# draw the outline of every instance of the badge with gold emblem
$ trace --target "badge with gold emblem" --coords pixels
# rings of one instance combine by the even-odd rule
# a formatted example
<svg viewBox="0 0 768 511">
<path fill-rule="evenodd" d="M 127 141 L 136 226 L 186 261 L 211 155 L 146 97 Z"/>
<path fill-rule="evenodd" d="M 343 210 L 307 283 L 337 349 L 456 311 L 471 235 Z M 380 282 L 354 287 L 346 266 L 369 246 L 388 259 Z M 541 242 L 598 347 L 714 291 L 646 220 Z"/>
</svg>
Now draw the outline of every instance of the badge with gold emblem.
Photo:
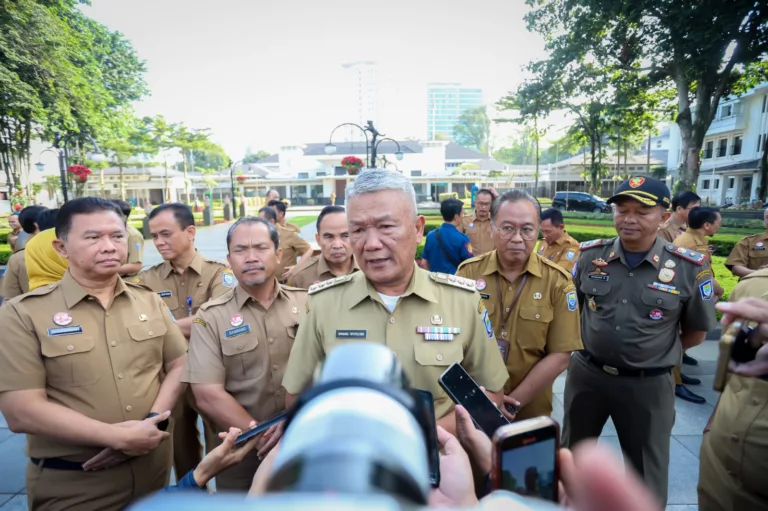
<svg viewBox="0 0 768 511">
<path fill-rule="evenodd" d="M 442 317 L 438 315 L 433 315 L 431 318 L 431 324 L 434 325 L 442 325 L 443 321 Z"/>
<path fill-rule="evenodd" d="M 596 301 L 595 303 L 594 297 L 589 297 L 588 302 L 588 306 L 590 310 L 595 311 L 597 310 Z"/>
<path fill-rule="evenodd" d="M 675 271 L 669 268 L 663 268 L 659 273 L 658 277 L 659 281 L 663 283 L 667 283 L 672 282 L 675 276 Z"/>
<path fill-rule="evenodd" d="M 674 268 L 676 265 L 675 261 L 674 261 L 670 259 L 670 260 L 665 261 L 664 266 L 667 268 Z"/>
</svg>

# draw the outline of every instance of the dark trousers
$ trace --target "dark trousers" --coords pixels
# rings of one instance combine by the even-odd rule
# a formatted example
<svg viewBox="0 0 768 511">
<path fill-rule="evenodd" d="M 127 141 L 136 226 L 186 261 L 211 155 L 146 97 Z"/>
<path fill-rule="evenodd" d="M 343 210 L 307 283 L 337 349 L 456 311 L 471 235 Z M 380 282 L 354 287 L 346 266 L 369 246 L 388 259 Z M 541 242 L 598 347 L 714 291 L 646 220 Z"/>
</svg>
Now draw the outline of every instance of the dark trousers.
<svg viewBox="0 0 768 511">
<path fill-rule="evenodd" d="M 675 420 L 674 395 L 674 378 L 670 373 L 649 377 L 628 377 L 611 375 L 589 362 L 579 353 L 572 357 L 566 383 L 564 397 L 565 413 L 563 431 L 563 447 L 570 447 L 585 439 L 599 437 L 609 417 L 613 420 L 625 459 L 645 481 L 661 502 L 666 505 L 668 494 L 668 475 L 671 432 Z"/>
</svg>

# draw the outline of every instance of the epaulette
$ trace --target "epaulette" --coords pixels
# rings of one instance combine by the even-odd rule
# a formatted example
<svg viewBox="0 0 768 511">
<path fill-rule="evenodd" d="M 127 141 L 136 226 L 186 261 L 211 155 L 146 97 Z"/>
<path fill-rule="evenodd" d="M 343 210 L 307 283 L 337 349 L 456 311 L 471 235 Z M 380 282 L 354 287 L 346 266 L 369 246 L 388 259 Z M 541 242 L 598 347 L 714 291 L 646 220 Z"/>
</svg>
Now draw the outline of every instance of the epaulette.
<svg viewBox="0 0 768 511">
<path fill-rule="evenodd" d="M 584 242 L 579 245 L 579 250 L 582 251 L 602 246 L 610 244 L 614 242 L 614 238 L 609 239 L 597 239 Z"/>
<path fill-rule="evenodd" d="M 307 289 L 281 284 L 280 286 L 282 290 L 290 291 L 307 292 Z"/>
<path fill-rule="evenodd" d="M 134 277 L 130 277 L 129 280 L 124 278 L 124 283 L 129 286 L 142 289 L 151 292 L 155 293 L 151 288 L 142 282 L 140 278 Z"/>
<path fill-rule="evenodd" d="M 204 261 L 210 263 L 212 263 L 227 267 L 228 268 L 229 267 L 226 263 L 216 259 L 212 259 L 204 258 Z"/>
<path fill-rule="evenodd" d="M 231 290 L 205 303 L 200 306 L 200 310 L 206 310 L 211 307 L 224 304 L 230 301 L 234 296 L 235 290 L 231 288 Z"/>
<path fill-rule="evenodd" d="M 430 272 L 430 278 L 434 281 L 443 284 L 449 285 L 466 290 L 471 292 L 476 290 L 476 281 L 472 279 L 442 273 Z"/>
<path fill-rule="evenodd" d="M 466 266 L 480 261 L 487 256 L 488 256 L 489 253 L 472 257 L 461 262 L 457 268 L 457 272 L 459 271 L 458 270 Z"/>
<path fill-rule="evenodd" d="M 571 273 L 553 262 L 539 255 L 540 261 L 556 270 L 568 279 L 572 278 L 571 277 Z"/>
<path fill-rule="evenodd" d="M 57 283 L 48 284 L 37 288 L 27 293 L 13 298 L 6 301 L 9 303 L 17 303 L 22 301 L 27 298 L 34 296 L 41 296 L 46 295 L 50 293 L 58 287 L 59 282 L 55 282 Z"/>
<path fill-rule="evenodd" d="M 703 265 L 706 258 L 706 255 L 696 251 L 682 247 L 676 246 L 668 243 L 665 247 L 668 251 L 681 258 L 691 262 L 699 266 Z"/>
<path fill-rule="evenodd" d="M 311 295 L 332 287 L 349 282 L 353 279 L 354 274 L 349 274 L 343 276 L 332 279 L 315 284 L 311 285 L 307 290 L 309 295 Z"/>
</svg>

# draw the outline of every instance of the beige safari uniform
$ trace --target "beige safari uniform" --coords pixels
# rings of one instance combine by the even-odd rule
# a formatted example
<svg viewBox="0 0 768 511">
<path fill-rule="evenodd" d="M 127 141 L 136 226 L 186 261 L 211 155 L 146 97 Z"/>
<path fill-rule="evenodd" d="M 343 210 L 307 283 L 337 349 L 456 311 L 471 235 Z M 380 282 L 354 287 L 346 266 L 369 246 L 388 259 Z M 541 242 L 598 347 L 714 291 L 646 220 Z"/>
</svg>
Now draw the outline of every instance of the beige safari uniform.
<svg viewBox="0 0 768 511">
<path fill-rule="evenodd" d="M 700 474 L 698 488 L 698 503 L 700 511 L 763 511 L 768 508 L 768 489 L 765 484 L 768 471 L 768 379 L 744 377 L 732 374 L 716 408 L 710 431 L 704 434 L 700 455 Z M 768 300 L 768 268 L 755 272 L 743 278 L 730 294 L 729 301 L 733 302 L 748 297 L 761 297 Z"/>
<path fill-rule="evenodd" d="M 76 282 L 68 270 L 60 282 L 41 287 L 26 295 L 13 299 L 0 310 L 0 318 L 5 334 L 0 345 L 0 392 L 35 389 L 44 389 L 50 401 L 102 422 L 117 423 L 132 420 L 143 420 L 150 411 L 159 392 L 164 365 L 186 354 L 187 343 L 161 299 L 147 290 L 118 279 L 114 298 L 107 309 Z M 166 441 L 145 456 L 135 457 L 111 469 L 89 472 L 44 468 L 31 461 L 27 467 L 26 485 L 30 510 L 121 510 L 137 499 L 161 489 L 168 484 L 171 461 L 171 443 Z M 27 455 L 34 459 L 60 458 L 72 462 L 85 462 L 100 452 L 103 448 L 72 444 L 39 435 L 27 435 Z M 53 319 L 60 314 L 69 314 L 65 319 Z"/>
<path fill-rule="evenodd" d="M 490 252 L 495 249 L 491 234 L 491 223 L 490 218 L 484 221 L 478 220 L 475 214 L 462 216 L 462 227 L 461 231 L 469 237 L 472 247 L 471 252 L 477 256 Z"/>
<path fill-rule="evenodd" d="M 310 384 L 314 371 L 331 349 L 343 343 L 359 341 L 383 343 L 394 352 L 414 388 L 430 391 L 434 397 L 436 418 L 440 418 L 453 410 L 453 403 L 437 382 L 439 377 L 452 363 L 460 363 L 478 383 L 492 392 L 500 391 L 507 379 L 507 372 L 499 352 L 488 315 L 471 280 L 422 270 L 414 265 L 414 274 L 408 288 L 391 314 L 362 271 L 310 286 L 306 318 L 302 320 L 288 364 L 283 384 L 287 392 L 297 395 Z M 426 340 L 429 336 L 416 330 L 431 327 L 455 329 L 452 340 Z"/>
<path fill-rule="evenodd" d="M 285 224 L 280 224 L 281 227 L 289 229 L 297 233 L 297 234 L 300 233 L 301 229 L 300 227 L 294 224 L 290 223 L 286 221 Z"/>
<path fill-rule="evenodd" d="M 288 360 L 295 338 L 301 312 L 306 309 L 307 291 L 276 284 L 276 297 L 267 310 L 239 286 L 222 296 L 203 305 L 193 323 L 189 355 L 182 381 L 193 384 L 224 384 L 226 389 L 258 423 L 285 410 L 285 393 L 282 382 Z M 248 491 L 259 462 L 255 450 L 239 464 L 217 475 L 217 490 Z M 232 425 L 219 424 L 218 429 L 224 431 Z"/>
<path fill-rule="evenodd" d="M 296 267 L 287 281 L 287 285 L 303 289 L 308 289 L 311 285 L 332 279 L 337 277 L 331 271 L 323 255 L 322 254 L 312 257 L 296 266 Z M 358 266 L 352 255 L 352 267 L 351 274 L 360 270 Z"/>
<path fill-rule="evenodd" d="M 671 370 L 682 358 L 681 331 L 709 331 L 717 325 L 714 312 L 712 273 L 704 261 L 704 255 L 666 242 L 658 236 L 654 245 L 637 266 L 630 268 L 619 238 L 582 243 L 580 257 L 572 273 L 581 305 L 581 331 L 585 351 L 572 357 L 565 386 L 563 441 L 565 448 L 587 438 L 598 438 L 609 417 L 613 419 L 626 459 L 632 464 L 663 505 L 667 499 L 670 439 L 675 417 L 675 393 Z"/>
<path fill-rule="evenodd" d="M 555 264 L 532 252 L 525 271 L 526 281 L 514 307 L 513 302 L 522 282 L 522 276 L 512 283 L 506 280 L 499 269 L 496 250 L 487 254 L 467 260 L 458 267 L 457 275 L 476 280 L 476 285 L 487 307 L 496 338 L 506 363 L 509 378 L 504 388 L 505 394 L 509 394 L 522 382 L 533 367 L 549 353 L 568 353 L 582 348 L 577 296 L 569 273 Z M 550 388 L 531 400 L 515 417 L 519 420 L 552 414 L 552 389 Z M 506 324 L 502 324 L 504 316 L 508 316 Z"/>
<path fill-rule="evenodd" d="M 169 261 L 165 261 L 143 271 L 131 280 L 148 287 L 163 299 L 175 318 L 179 319 L 196 314 L 201 305 L 224 294 L 236 285 L 236 280 L 231 272 L 223 263 L 205 258 L 198 252 L 185 272 L 181 275 L 175 271 Z M 187 390 L 172 412 L 172 424 L 174 468 L 177 474 L 185 474 L 196 467 L 203 458 L 197 426 L 198 413 L 191 390 Z M 204 425 L 205 446 L 208 452 L 219 443 L 218 432 L 213 423 L 201 415 Z M 188 305 L 187 297 L 192 299 L 191 309 Z"/>
<path fill-rule="evenodd" d="M 743 266 L 751 270 L 757 270 L 768 264 L 768 231 L 763 233 L 745 237 L 736 244 L 726 261 L 725 265 L 730 271 L 735 265 Z"/>
<path fill-rule="evenodd" d="M 280 279 L 286 268 L 296 265 L 297 258 L 311 248 L 310 244 L 299 236 L 297 232 L 289 228 L 276 224 L 279 236 L 279 246 L 283 249 L 282 258 L 276 275 Z"/>
<path fill-rule="evenodd" d="M 547 244 L 546 240 L 541 240 L 539 247 L 538 254 L 542 257 L 556 264 L 567 272 L 571 271 L 578 257 L 579 247 L 580 243 L 566 232 L 564 235 L 551 245 Z"/>
<path fill-rule="evenodd" d="M 659 229 L 658 235 L 665 239 L 667 242 L 673 243 L 676 238 L 685 233 L 688 227 L 686 223 L 679 223 L 675 218 L 674 213 L 665 224 L 664 226 Z"/>
<path fill-rule="evenodd" d="M 143 257 L 144 237 L 140 232 L 128 223 L 127 222 L 126 227 L 128 238 L 128 255 L 126 264 L 139 263 L 143 263 Z M 134 275 L 125 275 L 122 277 L 127 278 Z"/>
<path fill-rule="evenodd" d="M 6 300 L 10 299 L 25 293 L 29 292 L 29 281 L 26 268 L 24 253 L 24 248 L 12 254 L 8 261 L 2 281 L 2 287 L 0 290 L 0 295 Z"/>
</svg>

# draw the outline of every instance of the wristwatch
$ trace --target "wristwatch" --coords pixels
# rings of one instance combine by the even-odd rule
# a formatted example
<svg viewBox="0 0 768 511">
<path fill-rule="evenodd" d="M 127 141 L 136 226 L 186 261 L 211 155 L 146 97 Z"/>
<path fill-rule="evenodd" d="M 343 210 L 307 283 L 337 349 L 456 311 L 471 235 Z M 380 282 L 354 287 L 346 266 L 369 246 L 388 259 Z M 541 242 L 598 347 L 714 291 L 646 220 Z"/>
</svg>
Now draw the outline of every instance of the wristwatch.
<svg viewBox="0 0 768 511">
<path fill-rule="evenodd" d="M 157 428 L 162 431 L 166 431 L 169 425 L 169 418 L 157 423 Z M 155 412 L 151 412 L 144 418 L 146 419 L 158 416 L 160 414 Z"/>
</svg>

